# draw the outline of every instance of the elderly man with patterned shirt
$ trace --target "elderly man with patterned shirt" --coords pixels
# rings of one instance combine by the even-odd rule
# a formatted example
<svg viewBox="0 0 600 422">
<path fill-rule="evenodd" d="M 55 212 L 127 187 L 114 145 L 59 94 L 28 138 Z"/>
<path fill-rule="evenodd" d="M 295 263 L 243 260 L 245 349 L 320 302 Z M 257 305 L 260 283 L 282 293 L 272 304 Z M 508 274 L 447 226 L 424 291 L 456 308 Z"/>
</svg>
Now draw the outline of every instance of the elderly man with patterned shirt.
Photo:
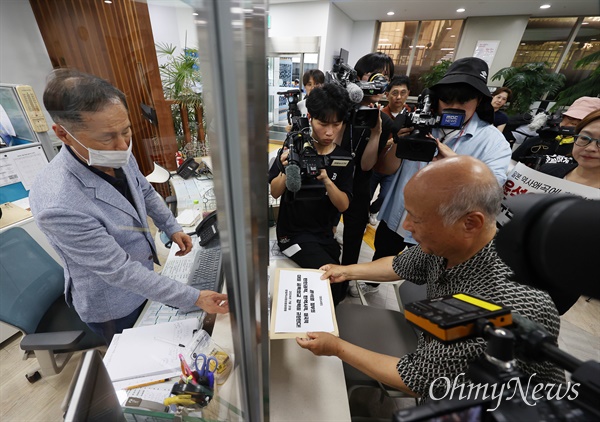
<svg viewBox="0 0 600 422">
<path fill-rule="evenodd" d="M 419 171 L 407 184 L 404 192 L 408 214 L 403 226 L 420 243 L 397 256 L 382 258 L 376 261 L 348 266 L 327 265 L 320 268 L 326 272 L 321 277 L 335 283 L 350 279 L 389 281 L 404 278 L 418 284 L 426 284 L 428 299 L 456 293 L 472 294 L 509 307 L 515 312 L 541 325 L 553 336 L 557 337 L 559 329 L 559 317 L 551 298 L 546 292 L 511 281 L 512 272 L 497 255 L 494 242 L 496 233 L 495 216 L 500 206 L 502 194 L 494 174 L 483 162 L 469 156 L 458 156 L 439 160 Z M 370 351 L 327 333 L 308 333 L 306 339 L 297 339 L 298 344 L 318 355 L 331 355 L 336 356 L 378 381 L 417 396 L 426 397 L 437 378 L 444 377 L 454 379 L 462 373 L 466 373 L 469 363 L 483 353 L 487 342 L 480 337 L 451 344 L 445 344 L 420 336 L 416 351 L 399 358 Z M 534 375 L 532 383 L 564 383 L 564 373 L 551 363 L 518 361 L 519 368 L 528 375 Z"/>
</svg>

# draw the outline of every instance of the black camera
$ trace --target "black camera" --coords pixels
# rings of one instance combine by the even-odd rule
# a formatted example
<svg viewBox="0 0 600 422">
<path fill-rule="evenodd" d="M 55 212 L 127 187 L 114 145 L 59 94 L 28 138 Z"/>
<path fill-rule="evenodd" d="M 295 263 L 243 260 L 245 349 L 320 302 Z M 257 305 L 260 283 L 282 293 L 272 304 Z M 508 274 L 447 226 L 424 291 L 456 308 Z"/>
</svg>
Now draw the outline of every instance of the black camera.
<svg viewBox="0 0 600 422">
<path fill-rule="evenodd" d="M 457 130 L 461 128 L 465 120 L 465 114 L 464 110 L 454 109 L 446 109 L 442 110 L 441 114 L 436 114 L 432 107 L 437 106 L 437 100 L 429 89 L 425 89 L 419 96 L 416 110 L 413 112 L 399 114 L 394 121 L 394 140 L 397 144 L 396 157 L 408 160 L 428 162 L 432 160 L 437 149 L 437 142 L 429 136 L 433 127 Z M 414 127 L 413 132 L 408 136 L 399 138 L 396 133 L 403 127 Z"/>
<path fill-rule="evenodd" d="M 492 307 L 482 299 L 471 300 L 463 294 L 406 304 L 405 319 L 437 339 L 457 341 L 472 336 L 485 338 L 488 342 L 485 353 L 469 365 L 467 376 L 472 382 L 466 390 L 471 397 L 462 397 L 462 389 L 453 399 L 443 398 L 438 394 L 434 402 L 421 406 L 396 412 L 392 420 L 396 422 L 411 422 L 436 420 L 503 421 L 535 420 L 540 421 L 577 421 L 600 420 L 600 363 L 592 360 L 584 362 L 557 348 L 555 339 L 542 326 L 515 313 L 506 314 L 509 309 L 497 303 Z M 569 195 L 526 194 L 509 198 L 506 203 L 514 217 L 499 230 L 496 241 L 497 254 L 513 269 L 517 282 L 550 291 L 569 280 L 569 288 L 596 298 L 600 297 L 600 286 L 592 279 L 589 265 L 581 265 L 575 268 L 564 264 L 572 259 L 582 262 L 593 262 L 597 254 L 595 248 L 600 231 L 600 202 Z M 571 373 L 571 382 L 566 384 L 548 384 L 541 390 L 528 384 L 532 377 L 524 376 L 514 365 L 514 355 L 525 361 L 548 361 Z M 553 245 L 574 241 L 579 247 L 558 251 Z M 491 396 L 484 391 L 485 386 L 495 389 Z M 456 303 L 459 296 L 463 303 Z"/>
<path fill-rule="evenodd" d="M 562 116 L 550 116 L 550 118 L 546 121 L 545 125 L 536 131 L 540 137 L 540 138 L 554 140 L 558 135 L 567 136 L 573 136 L 575 127 L 561 127 L 560 124 L 562 120 Z"/>
<path fill-rule="evenodd" d="M 310 134 L 309 122 L 307 118 L 298 118 L 294 124 L 297 130 L 289 132 L 284 142 L 284 147 L 279 152 L 276 159 L 280 166 L 280 170 L 286 174 L 286 191 L 283 198 L 287 201 L 292 201 L 296 199 L 305 200 L 318 199 L 322 198 L 325 193 L 325 186 L 317 177 L 323 169 L 329 166 L 333 166 L 346 167 L 350 161 L 350 158 L 343 156 L 337 157 L 318 154 L 314 144 L 314 140 Z M 280 157 L 285 147 L 289 150 L 288 160 L 288 164 L 284 169 L 281 163 Z"/>
<path fill-rule="evenodd" d="M 326 81 L 339 84 L 345 88 L 348 92 L 350 99 L 354 104 L 348 119 L 349 123 L 355 128 L 361 129 L 372 128 L 376 126 L 379 116 L 379 110 L 375 108 L 359 105 L 365 96 L 369 96 L 378 95 L 384 93 L 388 85 L 388 79 L 382 74 L 375 74 L 370 77 L 369 81 L 361 81 L 358 77 L 356 71 L 349 66 L 341 58 L 337 58 L 331 71 L 326 72 Z"/>
<path fill-rule="evenodd" d="M 452 388 L 444 382 L 436 392 L 429 388 L 434 401 L 422 406 L 398 411 L 393 418 L 393 422 L 412 422 L 437 420 L 500 421 L 508 422 L 529 420 L 548 421 L 555 420 L 576 421 L 599 420 L 600 408 L 597 401 L 600 390 L 597 382 L 600 374 L 600 364 L 594 361 L 582 362 L 554 346 L 555 339 L 539 325 L 517 314 L 513 314 L 510 328 L 499 328 L 487 318 L 476 318 L 461 304 L 449 303 L 460 294 L 442 298 L 408 304 L 406 311 L 418 309 L 430 302 L 435 302 L 437 309 L 436 320 L 421 317 L 417 328 L 424 329 L 424 321 L 432 322 L 425 333 L 432 334 L 440 327 L 447 328 L 444 319 L 461 320 L 458 328 L 455 323 L 451 329 L 470 327 L 470 334 L 464 337 L 484 337 L 488 344 L 483 355 L 469 364 L 465 379 L 460 384 L 456 378 Z M 534 378 L 535 374 L 528 376 L 520 370 L 514 356 L 515 352 L 523 359 L 535 361 L 548 360 L 572 372 L 572 381 L 565 384 L 536 384 Z M 448 316 L 441 316 L 445 311 Z"/>
<path fill-rule="evenodd" d="M 298 88 L 286 91 L 281 91 L 277 92 L 278 95 L 282 95 L 286 100 L 288 104 L 287 118 L 288 124 L 293 125 L 296 120 L 301 117 L 301 113 L 297 105 L 301 98 L 301 92 Z"/>
<path fill-rule="evenodd" d="M 312 138 L 307 127 L 299 131 L 290 132 L 287 136 L 283 146 L 289 149 L 288 164 L 284 170 L 286 177 L 286 190 L 284 194 L 284 200 L 290 202 L 296 199 L 309 200 L 316 200 L 321 198 L 325 193 L 325 187 L 323 183 L 316 178 L 320 174 L 320 170 L 326 167 L 328 163 L 327 157 L 319 155 L 314 147 Z"/>
<path fill-rule="evenodd" d="M 321 169 L 325 168 L 328 163 L 327 156 L 323 156 L 319 155 L 314 147 L 314 142 L 307 128 L 299 131 L 289 133 L 283 145 L 289 149 L 288 161 L 289 165 L 295 165 L 299 167 L 301 176 L 303 180 L 309 177 L 316 178 L 319 174 Z"/>
</svg>

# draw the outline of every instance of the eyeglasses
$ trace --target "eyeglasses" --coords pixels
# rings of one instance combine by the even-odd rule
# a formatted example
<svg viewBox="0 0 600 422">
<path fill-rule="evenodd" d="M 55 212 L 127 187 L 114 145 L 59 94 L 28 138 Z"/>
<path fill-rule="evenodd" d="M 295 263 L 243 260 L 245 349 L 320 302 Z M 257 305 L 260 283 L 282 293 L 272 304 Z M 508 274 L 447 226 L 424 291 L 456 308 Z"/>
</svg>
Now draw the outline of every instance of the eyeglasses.
<svg viewBox="0 0 600 422">
<path fill-rule="evenodd" d="M 402 90 L 400 91 L 391 91 L 389 95 L 392 97 L 404 96 L 408 94 L 408 90 Z"/>
<path fill-rule="evenodd" d="M 600 139 L 598 139 L 592 138 L 586 135 L 575 135 L 575 145 L 576 145 L 580 147 L 585 147 L 591 143 L 591 142 L 595 142 L 596 144 L 596 148 L 600 149 Z"/>
</svg>

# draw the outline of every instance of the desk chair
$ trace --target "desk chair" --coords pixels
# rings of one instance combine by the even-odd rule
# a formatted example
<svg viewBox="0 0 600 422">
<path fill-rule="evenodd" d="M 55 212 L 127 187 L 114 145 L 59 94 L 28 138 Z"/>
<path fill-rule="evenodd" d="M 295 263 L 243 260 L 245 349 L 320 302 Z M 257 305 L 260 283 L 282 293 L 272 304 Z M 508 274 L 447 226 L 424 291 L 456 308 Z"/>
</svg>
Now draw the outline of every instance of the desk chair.
<svg viewBox="0 0 600 422">
<path fill-rule="evenodd" d="M 39 363 L 41 372 L 45 375 L 52 375 L 60 373 L 70 358 L 74 351 L 85 350 L 105 345 L 104 339 L 92 332 L 81 320 L 73 308 L 67 306 L 64 296 L 64 270 L 23 228 L 17 227 L 8 230 L 0 234 L 0 289 L 2 293 L 0 297 L 0 320 L 17 328 L 24 334 L 19 347 L 25 351 L 23 360 L 35 355 Z M 32 383 L 41 378 L 39 371 L 35 371 L 25 376 Z"/>
<path fill-rule="evenodd" d="M 399 285 L 395 286 L 399 302 L 400 312 L 388 309 L 381 309 L 357 304 L 341 303 L 336 309 L 336 317 L 341 338 L 354 344 L 376 352 L 399 357 L 416 350 L 418 337 L 418 333 L 405 319 L 403 313 L 404 305 L 414 301 L 426 298 L 425 285 L 420 286 L 410 282 L 403 281 Z M 386 396 L 393 398 L 412 398 L 412 396 L 393 388 L 384 385 L 349 365 L 344 362 L 343 364 L 349 401 L 354 390 L 361 387 L 373 387 L 381 389 L 381 401 Z M 363 418 L 354 417 L 353 422 Z"/>
</svg>

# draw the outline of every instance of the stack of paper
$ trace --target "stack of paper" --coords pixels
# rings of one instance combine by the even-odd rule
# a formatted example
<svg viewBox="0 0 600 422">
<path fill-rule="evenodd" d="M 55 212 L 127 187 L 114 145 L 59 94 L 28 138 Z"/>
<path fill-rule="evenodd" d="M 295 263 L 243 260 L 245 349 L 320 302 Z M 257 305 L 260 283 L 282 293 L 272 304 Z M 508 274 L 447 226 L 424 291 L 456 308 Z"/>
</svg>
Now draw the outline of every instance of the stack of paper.
<svg viewBox="0 0 600 422">
<path fill-rule="evenodd" d="M 153 376 L 161 378 L 175 374 L 181 373 L 179 356 L 180 352 L 188 359 L 187 346 L 191 346 L 193 336 L 199 329 L 200 324 L 197 318 L 176 321 L 124 330 L 122 334 L 115 335 L 104 358 L 104 362 L 113 383 L 121 381 Z"/>
<path fill-rule="evenodd" d="M 202 212 L 191 209 L 185 209 L 180 212 L 176 218 L 178 223 L 183 226 L 193 226 L 202 219 Z"/>
</svg>

